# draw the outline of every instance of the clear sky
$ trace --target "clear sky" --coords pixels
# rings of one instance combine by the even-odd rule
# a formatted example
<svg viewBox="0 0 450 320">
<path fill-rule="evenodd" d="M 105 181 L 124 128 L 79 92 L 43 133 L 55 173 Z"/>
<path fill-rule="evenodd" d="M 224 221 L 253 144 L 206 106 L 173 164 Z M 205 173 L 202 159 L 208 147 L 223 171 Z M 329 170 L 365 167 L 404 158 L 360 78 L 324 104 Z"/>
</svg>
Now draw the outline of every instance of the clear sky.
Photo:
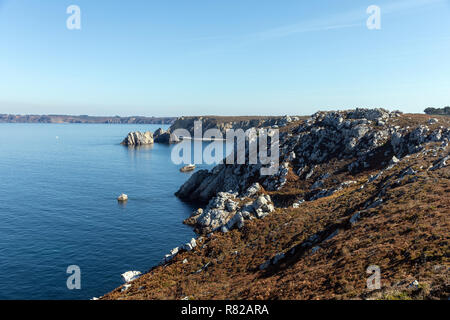
<svg viewBox="0 0 450 320">
<path fill-rule="evenodd" d="M 0 113 L 5 113 L 174 116 L 209 114 L 232 115 L 310 114 L 318 110 L 364 107 L 382 107 L 410 112 L 422 112 L 425 107 L 442 107 L 450 104 L 450 0 L 311 0 L 307 1 L 293 0 L 131 0 L 127 1 L 107 0 L 0 0 Z M 81 30 L 67 30 L 67 7 L 74 4 L 81 8 Z M 368 5 L 378 5 L 381 9 L 381 30 L 367 30 Z"/>
</svg>

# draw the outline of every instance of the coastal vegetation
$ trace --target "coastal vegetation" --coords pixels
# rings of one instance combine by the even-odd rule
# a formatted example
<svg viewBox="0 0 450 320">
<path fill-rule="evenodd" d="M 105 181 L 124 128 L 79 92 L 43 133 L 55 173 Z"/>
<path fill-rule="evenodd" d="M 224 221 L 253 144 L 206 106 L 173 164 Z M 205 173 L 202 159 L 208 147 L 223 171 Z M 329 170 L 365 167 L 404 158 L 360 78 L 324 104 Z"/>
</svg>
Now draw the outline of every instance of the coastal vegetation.
<svg viewBox="0 0 450 320">
<path fill-rule="evenodd" d="M 186 220 L 199 234 L 193 245 L 176 247 L 160 263 L 135 280 L 105 295 L 102 299 L 447 299 L 450 293 L 449 276 L 450 184 L 449 155 L 450 121 L 448 117 L 391 112 L 381 109 L 357 109 L 337 112 L 319 112 L 306 119 L 291 119 L 280 127 L 280 165 L 278 174 L 264 177 L 259 175 L 259 165 L 219 165 L 211 171 L 200 170 L 193 174 L 176 194 L 187 201 L 200 201 L 205 203 Z M 367 286 L 367 268 L 376 265 L 381 271 L 381 288 L 373 290 Z"/>
</svg>

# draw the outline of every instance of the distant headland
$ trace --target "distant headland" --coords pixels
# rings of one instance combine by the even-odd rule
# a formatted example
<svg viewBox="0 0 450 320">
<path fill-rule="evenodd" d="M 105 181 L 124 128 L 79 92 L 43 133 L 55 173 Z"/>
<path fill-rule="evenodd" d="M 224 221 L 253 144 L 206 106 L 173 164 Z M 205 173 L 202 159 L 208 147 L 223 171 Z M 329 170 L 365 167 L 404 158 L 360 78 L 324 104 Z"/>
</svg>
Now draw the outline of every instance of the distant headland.
<svg viewBox="0 0 450 320">
<path fill-rule="evenodd" d="M 174 117 L 155 117 L 133 116 L 126 117 L 114 116 L 99 116 L 77 115 L 22 115 L 4 114 L 0 114 L 0 123 L 94 123 L 101 124 L 99 123 L 108 124 L 171 124 L 177 119 Z"/>
</svg>

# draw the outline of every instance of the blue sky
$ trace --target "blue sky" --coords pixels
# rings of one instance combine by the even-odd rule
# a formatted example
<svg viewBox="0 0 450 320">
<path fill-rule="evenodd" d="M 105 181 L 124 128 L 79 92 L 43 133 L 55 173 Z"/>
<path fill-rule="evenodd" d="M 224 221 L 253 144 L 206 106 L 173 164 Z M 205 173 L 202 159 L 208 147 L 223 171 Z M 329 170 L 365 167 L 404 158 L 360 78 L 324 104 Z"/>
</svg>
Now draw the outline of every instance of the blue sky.
<svg viewBox="0 0 450 320">
<path fill-rule="evenodd" d="M 30 0 L 0 0 L 0 113 L 5 113 L 175 116 L 209 114 L 232 115 L 310 114 L 318 110 L 338 109 L 358 107 L 382 107 L 410 112 L 422 112 L 426 106 L 442 107 L 450 104 L 450 0 L 352 0 L 309 1 L 291 0 L 173 0 L 169 1 L 61 0 L 34 1 Z M 66 8 L 73 3 L 81 8 L 81 30 L 68 30 Z M 374 4 L 381 8 L 381 30 L 367 30 L 367 7 Z"/>
</svg>

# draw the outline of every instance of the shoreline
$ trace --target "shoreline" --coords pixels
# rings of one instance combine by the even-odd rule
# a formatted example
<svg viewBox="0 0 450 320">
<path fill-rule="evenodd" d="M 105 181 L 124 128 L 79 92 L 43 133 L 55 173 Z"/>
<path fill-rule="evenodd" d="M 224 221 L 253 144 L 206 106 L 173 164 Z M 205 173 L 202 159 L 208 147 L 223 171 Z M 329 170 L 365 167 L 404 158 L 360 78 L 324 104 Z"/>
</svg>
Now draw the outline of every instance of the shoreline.
<svg viewBox="0 0 450 320">
<path fill-rule="evenodd" d="M 365 273 L 361 266 L 340 275 L 353 281 L 350 287 L 357 288 L 357 294 L 328 287 L 325 282 L 316 289 L 301 287 L 303 283 L 313 283 L 330 272 L 327 263 L 337 263 L 337 257 L 345 257 L 350 265 L 374 259 L 370 249 L 381 241 L 392 241 L 414 256 L 419 249 L 401 244 L 418 237 L 406 214 L 394 204 L 400 201 L 410 201 L 415 208 L 420 208 L 414 200 L 417 192 L 426 192 L 425 204 L 437 193 L 442 194 L 442 188 L 427 193 L 428 187 L 418 187 L 420 183 L 441 177 L 445 190 L 446 155 L 450 133 L 449 118 L 418 114 L 404 114 L 378 109 L 357 109 L 343 112 L 318 112 L 309 119 L 287 125 L 281 139 L 285 149 L 281 155 L 280 173 L 257 185 L 249 185 L 256 180 L 249 166 L 238 167 L 234 165 L 218 167 L 208 172 L 197 171 L 181 186 L 176 195 L 184 201 L 206 200 L 207 206 L 192 213 L 185 223 L 195 227 L 196 237 L 189 242 L 173 249 L 164 257 L 161 263 L 153 266 L 142 276 L 105 294 L 101 299 L 268 299 L 272 298 L 307 299 L 308 295 L 321 299 L 347 299 L 354 296 L 363 299 L 376 297 L 361 289 L 360 283 L 366 283 Z M 424 283 L 431 287 L 440 275 L 426 277 L 426 269 L 419 268 L 411 278 L 393 278 L 390 282 L 403 280 L 403 284 L 386 286 L 380 294 L 382 300 L 399 293 L 422 299 L 448 294 L 438 286 L 431 292 L 421 293 L 411 287 L 410 283 Z M 350 132 L 344 131 L 344 118 L 363 144 L 352 146 L 359 157 L 346 159 L 341 152 L 330 153 L 321 164 L 310 163 L 313 154 L 309 148 L 327 148 L 343 150 L 341 146 L 331 147 L 330 143 L 342 143 L 340 139 Z M 386 220 L 370 234 L 373 242 L 367 247 L 355 247 L 356 240 L 343 242 L 343 236 L 360 238 L 361 225 L 394 217 L 400 222 L 395 224 L 396 233 L 386 233 L 383 226 L 389 225 Z M 393 183 L 382 193 L 377 179 L 381 176 L 380 181 L 409 178 L 403 182 L 405 191 L 396 195 L 398 182 Z M 444 217 L 441 211 L 423 217 L 422 226 L 430 227 Z M 382 270 L 395 270 L 380 250 L 372 263 L 380 264 Z M 348 252 L 358 252 L 357 258 L 345 252 L 329 258 L 329 250 L 340 252 L 342 246 L 353 246 Z M 423 243 L 427 247 L 440 248 L 439 237 Z M 304 145 L 305 154 L 289 152 L 295 144 Z M 411 272 L 407 261 L 396 276 Z M 414 230 L 401 238 L 397 237 L 403 227 Z M 320 258 L 321 263 L 312 267 L 309 263 L 310 257 Z M 393 129 L 391 138 L 379 139 L 382 134 L 389 134 L 387 128 Z M 310 137 L 296 140 L 295 135 L 299 132 Z M 229 185 L 225 181 L 230 174 L 236 181 Z M 446 232 L 446 226 L 441 225 L 441 231 L 433 227 L 433 232 Z M 322 125 L 330 131 L 320 137 Z M 301 168 L 296 164 L 300 156 L 304 157 Z M 376 162 L 369 160 L 375 153 L 379 158 Z M 295 282 L 299 274 L 304 278 L 301 282 Z M 228 191 L 229 186 L 244 187 Z M 333 137 L 335 142 L 330 142 L 323 137 Z M 337 170 L 337 166 L 344 165 L 345 170 Z M 281 271 L 285 280 L 277 278 Z"/>
</svg>

